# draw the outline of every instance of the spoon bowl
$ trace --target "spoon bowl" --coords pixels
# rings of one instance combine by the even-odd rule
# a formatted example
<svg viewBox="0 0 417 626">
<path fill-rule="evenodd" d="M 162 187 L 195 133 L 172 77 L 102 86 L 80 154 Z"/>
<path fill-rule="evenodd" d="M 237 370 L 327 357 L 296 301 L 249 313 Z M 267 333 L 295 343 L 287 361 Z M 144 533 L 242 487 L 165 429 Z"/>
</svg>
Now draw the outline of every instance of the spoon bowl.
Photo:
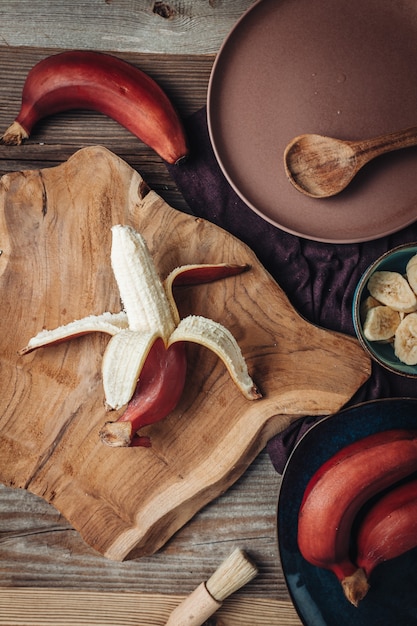
<svg viewBox="0 0 417 626">
<path fill-rule="evenodd" d="M 332 196 L 337 194 L 347 187 L 360 169 L 371 160 L 385 153 L 403 148 L 417 145 L 417 127 L 413 127 L 404 130 L 370 139 L 355 141 L 347 141 L 315 134 L 306 134 L 295 137 L 287 146 L 284 152 L 284 165 L 287 176 L 295 188 L 302 193 L 313 198 L 323 198 Z"/>
</svg>

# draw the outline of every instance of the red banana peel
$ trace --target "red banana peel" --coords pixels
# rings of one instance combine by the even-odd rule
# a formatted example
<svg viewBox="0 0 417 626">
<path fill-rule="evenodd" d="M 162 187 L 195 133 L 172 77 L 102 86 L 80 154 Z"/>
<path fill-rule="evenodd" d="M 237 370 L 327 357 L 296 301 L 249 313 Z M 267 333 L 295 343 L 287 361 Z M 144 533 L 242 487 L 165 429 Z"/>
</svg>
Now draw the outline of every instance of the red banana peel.
<svg viewBox="0 0 417 626">
<path fill-rule="evenodd" d="M 183 392 L 187 369 L 187 362 L 184 342 L 177 342 L 166 349 L 163 340 L 159 338 L 154 343 L 147 357 L 140 375 L 134 394 L 129 402 L 125 411 L 117 421 L 108 423 L 102 428 L 100 435 L 104 443 L 111 446 L 134 446 L 151 447 L 150 437 L 137 435 L 140 429 L 164 418 L 175 408 Z"/>
<path fill-rule="evenodd" d="M 128 62 L 109 54 L 90 51 L 82 51 L 74 50 L 50 56 L 40 61 L 29 71 L 23 88 L 21 109 L 16 119 L 2 137 L 3 142 L 7 144 L 19 144 L 30 135 L 35 124 L 46 116 L 71 109 L 86 109 L 98 111 L 114 119 L 153 149 L 166 161 L 172 164 L 180 161 L 189 153 L 182 123 L 169 98 L 157 83 L 148 75 Z"/>
<path fill-rule="evenodd" d="M 319 468 L 308 483 L 299 512 L 298 529 L 298 543 L 300 551 L 304 558 L 314 565 L 332 571 L 340 581 L 347 599 L 356 606 L 365 595 L 369 587 L 365 574 L 352 561 L 350 553 L 351 532 L 354 520 L 361 507 L 373 496 L 417 470 L 417 431 L 395 429 L 371 435 L 343 448 Z"/>
</svg>

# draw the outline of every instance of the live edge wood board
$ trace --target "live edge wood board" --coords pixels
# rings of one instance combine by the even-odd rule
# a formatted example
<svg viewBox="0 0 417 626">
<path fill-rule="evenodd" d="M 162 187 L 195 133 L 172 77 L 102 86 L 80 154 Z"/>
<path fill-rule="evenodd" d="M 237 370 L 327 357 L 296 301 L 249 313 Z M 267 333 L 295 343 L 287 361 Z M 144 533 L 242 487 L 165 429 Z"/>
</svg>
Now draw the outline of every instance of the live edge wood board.
<svg viewBox="0 0 417 626">
<path fill-rule="evenodd" d="M 27 490 L 44 498 L 61 512 L 91 547 L 110 559 L 119 560 L 153 554 L 204 505 L 227 489 L 245 470 L 270 438 L 300 416 L 337 412 L 370 375 L 370 362 L 354 338 L 312 326 L 295 311 L 284 293 L 244 244 L 213 224 L 175 210 L 148 187 L 139 174 L 105 147 L 86 147 L 55 168 L 10 173 L 1 178 L 0 227 L 0 344 L 0 481 L 6 485 Z M 119 223 L 130 224 L 144 235 L 162 278 L 177 265 L 199 262 L 250 263 L 251 269 L 247 273 L 208 285 L 179 288 L 176 294 L 181 316 L 193 313 L 210 317 L 226 325 L 237 338 L 252 375 L 265 397 L 249 402 L 237 391 L 222 362 L 208 350 L 192 344 L 187 347 L 189 366 L 185 391 L 176 410 L 169 417 L 147 429 L 153 447 L 112 449 L 99 441 L 98 430 L 109 417 L 105 410 L 101 376 L 101 359 L 109 336 L 96 333 L 19 357 L 18 350 L 42 328 L 52 328 L 90 314 L 120 311 L 119 293 L 110 266 L 111 225 Z"/>
</svg>

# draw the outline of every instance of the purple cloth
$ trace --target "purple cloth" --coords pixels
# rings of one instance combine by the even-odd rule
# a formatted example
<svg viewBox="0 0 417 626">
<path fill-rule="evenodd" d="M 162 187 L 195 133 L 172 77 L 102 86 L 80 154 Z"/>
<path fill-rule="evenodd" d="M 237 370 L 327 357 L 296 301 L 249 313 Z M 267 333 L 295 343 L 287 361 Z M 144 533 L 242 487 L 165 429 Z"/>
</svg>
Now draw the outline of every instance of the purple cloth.
<svg viewBox="0 0 417 626">
<path fill-rule="evenodd" d="M 223 228 L 247 244 L 255 253 L 260 261 L 286 293 L 295 309 L 309 321 L 328 329 L 354 335 L 351 308 L 355 287 L 362 274 L 373 261 L 387 250 L 403 243 L 417 241 L 417 223 L 412 225 L 393 235 L 369 242 L 354 244 L 331 244 L 312 241 L 284 232 L 264 220 L 256 214 L 238 197 L 225 178 L 216 160 L 208 134 L 206 112 L 205 107 L 186 120 L 186 128 L 189 137 L 191 153 L 188 163 L 179 166 L 166 166 L 193 213 Z M 373 364 L 372 377 L 351 400 L 349 405 L 368 400 L 387 397 L 417 397 L 417 384 L 415 380 L 391 374 L 377 364 Z M 268 443 L 268 452 L 275 468 L 280 474 L 296 442 L 320 417 L 302 417 Z"/>
</svg>

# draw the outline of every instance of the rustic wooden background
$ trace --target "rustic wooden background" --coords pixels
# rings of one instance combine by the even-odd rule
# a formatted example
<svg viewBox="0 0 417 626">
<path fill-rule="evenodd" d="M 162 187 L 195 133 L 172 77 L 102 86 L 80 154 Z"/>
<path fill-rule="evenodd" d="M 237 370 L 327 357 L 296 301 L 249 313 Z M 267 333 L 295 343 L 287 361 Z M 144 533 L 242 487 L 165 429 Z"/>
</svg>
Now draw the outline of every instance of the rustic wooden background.
<svg viewBox="0 0 417 626">
<path fill-rule="evenodd" d="M 246 625 L 287 626 L 300 623 L 288 595 L 279 561 L 275 521 L 280 478 L 273 468 L 266 452 L 262 452 L 238 482 L 226 493 L 204 508 L 159 552 L 151 557 L 122 563 L 111 562 L 93 552 L 54 508 L 27 492 L 0 487 L 0 626 L 37 623 L 52 625 L 142 624 L 150 626 L 162 624 L 181 596 L 190 593 L 202 580 L 206 580 L 221 562 L 237 546 L 244 548 L 253 556 L 260 569 L 260 575 L 239 593 L 218 613 L 224 626 Z M 208 80 L 215 56 L 227 34 L 254 0 L 180 0 L 168 2 L 137 0 L 76 0 L 70 1 L 2 0 L 0 9 L 0 132 L 4 131 L 18 113 L 20 94 L 27 71 L 41 58 L 67 48 L 93 49 L 114 52 L 145 70 L 167 90 L 182 116 L 186 117 L 205 104 Z M 189 210 L 161 160 L 151 151 L 112 120 L 91 112 L 67 112 L 41 122 L 26 145 L 18 147 L 0 146 L 0 175 L 10 171 L 52 166 L 62 162 L 82 146 L 102 144 L 113 151 L 141 173 L 150 186 L 175 208 Z"/>
</svg>

